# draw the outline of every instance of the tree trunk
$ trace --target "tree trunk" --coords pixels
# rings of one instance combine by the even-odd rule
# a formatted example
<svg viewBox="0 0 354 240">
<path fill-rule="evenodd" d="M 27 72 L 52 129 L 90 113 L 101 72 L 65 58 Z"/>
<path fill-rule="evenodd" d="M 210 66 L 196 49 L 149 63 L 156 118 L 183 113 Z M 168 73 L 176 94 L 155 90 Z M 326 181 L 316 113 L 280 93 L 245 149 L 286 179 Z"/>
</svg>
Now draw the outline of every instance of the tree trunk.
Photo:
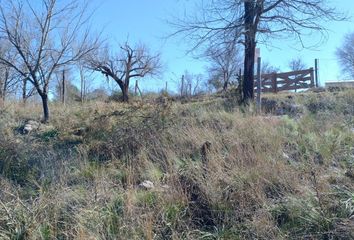
<svg viewBox="0 0 354 240">
<path fill-rule="evenodd" d="M 224 70 L 223 76 L 224 78 L 223 90 L 225 93 L 228 87 L 229 82 L 229 78 L 228 73 L 227 74 Z"/>
<path fill-rule="evenodd" d="M 254 24 L 255 10 L 255 6 L 253 1 L 245 1 L 245 52 L 244 67 L 243 92 L 243 102 L 248 102 L 249 100 L 253 100 L 254 96 L 254 67 L 255 63 L 254 58 L 255 58 L 256 36 L 256 32 Z"/>
<path fill-rule="evenodd" d="M 62 104 L 65 105 L 65 97 L 66 93 L 65 89 L 66 91 L 65 75 L 65 70 L 63 70 L 62 75 Z"/>
<path fill-rule="evenodd" d="M 122 88 L 122 92 L 123 96 L 122 98 L 123 102 L 129 102 L 129 88 L 127 84 Z"/>
<path fill-rule="evenodd" d="M 4 106 L 5 98 L 4 83 L 3 84 L 2 80 L 0 80 L 0 107 L 3 107 Z"/>
<path fill-rule="evenodd" d="M 81 80 L 80 88 L 81 92 L 80 90 L 80 99 L 82 104 L 84 101 L 84 97 L 85 93 L 83 92 L 85 92 L 84 79 L 83 71 L 80 66 L 80 82 Z"/>
<path fill-rule="evenodd" d="M 27 97 L 27 79 L 26 78 L 24 79 L 23 80 L 22 93 L 22 97 L 23 105 L 26 105 Z"/>
<path fill-rule="evenodd" d="M 254 97 L 254 69 L 255 61 L 254 63 L 255 52 L 255 48 L 256 44 L 255 41 L 246 37 L 245 59 L 244 64 L 244 74 L 243 93 L 243 97 L 244 101 L 248 101 L 253 99 Z"/>
<path fill-rule="evenodd" d="M 41 96 L 43 109 L 43 122 L 46 123 L 49 121 L 49 115 L 48 100 L 48 95 L 45 93 L 44 92 Z"/>
<path fill-rule="evenodd" d="M 6 99 L 6 93 L 4 89 L 1 97 L 2 98 L 2 102 L 5 103 Z M 0 101 L 1 101 L 1 100 L 0 99 Z"/>
</svg>

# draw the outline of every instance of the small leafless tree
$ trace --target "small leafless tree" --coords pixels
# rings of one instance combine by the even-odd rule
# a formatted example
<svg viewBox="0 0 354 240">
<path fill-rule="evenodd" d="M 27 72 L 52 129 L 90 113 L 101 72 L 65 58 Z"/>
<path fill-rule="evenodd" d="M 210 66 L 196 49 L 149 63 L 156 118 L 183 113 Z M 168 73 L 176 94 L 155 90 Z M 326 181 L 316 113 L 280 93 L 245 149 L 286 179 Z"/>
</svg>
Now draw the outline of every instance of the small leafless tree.
<svg viewBox="0 0 354 240">
<path fill-rule="evenodd" d="M 346 35 L 344 39 L 343 45 L 337 49 L 336 54 L 338 58 L 339 62 L 341 66 L 342 72 L 350 77 L 354 78 L 354 32 Z"/>
<path fill-rule="evenodd" d="M 291 60 L 290 61 L 288 65 L 291 71 L 298 71 L 306 69 L 307 67 L 306 65 L 300 57 L 296 58 L 295 58 Z"/>
<path fill-rule="evenodd" d="M 178 83 L 178 90 L 180 94 L 181 97 L 189 97 L 197 95 L 202 93 L 203 91 L 203 76 L 200 74 L 193 74 L 185 70 L 184 74 L 183 74 Z"/>
<path fill-rule="evenodd" d="M 0 63 L 0 105 L 2 105 L 5 101 L 7 95 L 14 92 L 19 81 L 19 77 L 13 69 L 12 70 L 9 66 Z M 0 43 L 0 57 L 3 57 L 9 59 L 13 59 L 14 57 L 13 53 L 14 54 L 9 46 L 6 42 L 2 41 Z"/>
<path fill-rule="evenodd" d="M 279 72 L 281 70 L 278 67 L 271 65 L 271 63 L 267 61 L 263 61 L 261 65 L 261 74 L 270 74 Z"/>
<path fill-rule="evenodd" d="M 119 53 L 110 53 L 108 47 L 99 53 L 93 54 L 88 58 L 87 63 L 88 68 L 101 73 L 105 75 L 107 79 L 112 78 L 118 85 L 122 92 L 122 99 L 125 103 L 129 101 L 129 86 L 132 79 L 137 78 L 142 78 L 148 75 L 153 75 L 158 73 L 158 71 L 161 67 L 159 54 L 152 55 L 144 45 L 138 45 L 133 48 L 127 43 L 121 45 Z"/>
<path fill-rule="evenodd" d="M 6 40 L 14 50 L 16 54 L 16 59 L 12 60 L 0 56 L 0 63 L 9 66 L 34 86 L 42 101 L 43 109 L 43 121 L 47 122 L 49 119 L 48 96 L 50 83 L 53 77 L 54 72 L 62 67 L 76 62 L 95 49 L 98 43 L 98 38 L 90 39 L 90 32 L 88 27 L 87 4 L 79 0 L 64 1 L 52 0 L 29 1 L 13 0 L 3 0 L 0 7 L 0 33 Z"/>
<path fill-rule="evenodd" d="M 190 50 L 192 51 L 206 44 L 220 45 L 225 42 L 228 43 L 232 42 L 244 45 L 244 78 L 242 86 L 243 90 L 243 101 L 252 100 L 254 96 L 254 79 L 255 49 L 258 42 L 268 42 L 270 37 L 293 37 L 297 40 L 305 47 L 302 36 L 316 32 L 322 33 L 321 36 L 325 36 L 326 30 L 324 23 L 330 20 L 341 20 L 346 19 L 333 7 L 331 7 L 328 0 L 219 0 L 199 0 L 196 11 L 190 14 L 184 14 L 184 17 L 175 19 L 171 24 L 177 29 L 171 36 L 180 35 L 190 38 L 194 43 Z"/>
<path fill-rule="evenodd" d="M 232 80 L 236 80 L 239 68 L 242 68 L 242 61 L 240 53 L 237 48 L 235 44 L 225 44 L 216 46 L 210 45 L 207 49 L 205 53 L 206 58 L 210 62 L 210 66 L 208 68 L 209 75 L 210 77 L 209 82 L 216 88 L 222 87 L 223 91 L 226 91 L 229 85 Z"/>
<path fill-rule="evenodd" d="M 298 71 L 305 70 L 307 68 L 306 65 L 300 57 L 290 60 L 288 65 L 291 71 Z M 301 78 L 301 74 L 297 75 L 294 75 L 295 79 Z M 297 87 L 298 86 L 298 82 L 296 80 L 295 82 L 295 87 Z M 295 88 L 295 92 L 297 92 L 297 88 L 296 88 Z"/>
<path fill-rule="evenodd" d="M 26 105 L 28 99 L 33 96 L 36 95 L 36 88 L 31 84 L 32 85 L 28 85 L 29 81 L 29 78 L 21 76 L 22 78 L 22 80 L 20 82 L 21 96 L 23 105 Z"/>
<path fill-rule="evenodd" d="M 89 88 L 90 76 L 87 72 L 87 70 L 83 62 L 81 62 L 77 64 L 77 67 L 79 71 L 80 89 L 80 99 L 81 103 L 85 102 L 87 97 L 88 91 L 89 93 Z"/>
<path fill-rule="evenodd" d="M 5 66 L 0 66 L 0 105 L 2 105 L 5 101 L 7 96 L 15 91 L 17 83 L 18 83 L 18 77 L 11 68 L 9 68 Z"/>
</svg>

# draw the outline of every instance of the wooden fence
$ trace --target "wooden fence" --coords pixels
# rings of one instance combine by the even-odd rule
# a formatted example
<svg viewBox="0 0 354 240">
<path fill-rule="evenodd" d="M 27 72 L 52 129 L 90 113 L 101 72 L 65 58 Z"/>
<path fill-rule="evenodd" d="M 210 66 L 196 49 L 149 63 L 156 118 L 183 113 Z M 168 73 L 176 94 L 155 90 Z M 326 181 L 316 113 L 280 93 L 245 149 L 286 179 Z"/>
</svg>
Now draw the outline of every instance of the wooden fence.
<svg viewBox="0 0 354 240">
<path fill-rule="evenodd" d="M 311 88 L 315 86 L 314 73 L 314 68 L 309 69 L 289 72 L 279 73 L 263 74 L 261 77 L 261 86 L 262 92 L 267 93 L 271 92 L 272 93 L 276 93 L 280 91 L 287 91 Z M 255 91 L 257 88 L 257 80 L 255 80 Z"/>
</svg>

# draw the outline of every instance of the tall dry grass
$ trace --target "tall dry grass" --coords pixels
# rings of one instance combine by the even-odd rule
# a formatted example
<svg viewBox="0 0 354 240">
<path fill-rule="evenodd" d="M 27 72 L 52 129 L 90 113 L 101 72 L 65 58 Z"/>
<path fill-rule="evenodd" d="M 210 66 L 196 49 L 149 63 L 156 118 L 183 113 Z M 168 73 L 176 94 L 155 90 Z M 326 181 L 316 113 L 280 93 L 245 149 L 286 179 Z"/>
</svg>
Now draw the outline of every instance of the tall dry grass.
<svg viewBox="0 0 354 240">
<path fill-rule="evenodd" d="M 251 109 L 237 107 L 231 99 L 210 98 L 200 101 L 183 103 L 151 101 L 128 104 L 94 102 L 89 104 L 68 106 L 52 105 L 52 123 L 28 135 L 21 135 L 18 131 L 26 119 L 39 119 L 40 108 L 34 106 L 29 109 L 11 105 L 0 118 L 0 239 L 349 239 L 353 237 L 354 189 L 352 168 L 354 160 L 354 127 L 353 92 L 347 91 L 338 93 L 304 94 L 291 96 L 270 96 L 279 102 L 290 101 L 304 106 L 304 112 L 294 118 L 285 116 L 280 117 L 269 114 L 256 115 Z M 146 179 L 152 181 L 156 187 L 147 190 L 137 186 Z"/>
</svg>

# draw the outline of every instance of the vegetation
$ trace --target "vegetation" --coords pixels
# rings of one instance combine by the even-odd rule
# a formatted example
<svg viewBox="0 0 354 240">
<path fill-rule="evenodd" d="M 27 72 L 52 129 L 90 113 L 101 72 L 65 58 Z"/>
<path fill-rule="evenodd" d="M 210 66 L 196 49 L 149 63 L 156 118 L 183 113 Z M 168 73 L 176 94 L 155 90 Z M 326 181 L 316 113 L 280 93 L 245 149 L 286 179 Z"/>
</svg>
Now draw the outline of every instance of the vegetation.
<svg viewBox="0 0 354 240">
<path fill-rule="evenodd" d="M 303 40 L 304 36 L 309 35 L 315 36 L 314 32 L 321 36 L 327 32 L 326 26 L 326 21 L 341 21 L 346 20 L 346 16 L 335 8 L 330 1 L 324 0 L 294 0 L 290 1 L 280 0 L 261 0 L 231 1 L 211 0 L 209 1 L 197 1 L 196 10 L 189 14 L 184 14 L 182 18 L 178 18 L 170 24 L 177 30 L 171 36 L 182 35 L 188 38 L 194 43 L 190 49 L 191 51 L 205 47 L 205 45 L 215 47 L 226 45 L 225 51 L 230 51 L 230 49 L 237 49 L 235 45 L 241 45 L 244 51 L 243 58 L 243 68 L 242 97 L 244 102 L 252 101 L 254 98 L 255 62 L 256 48 L 259 43 L 263 43 L 268 44 L 270 38 L 282 38 L 289 39 L 293 37 L 297 40 L 301 47 L 307 47 Z M 312 43 L 317 40 L 312 40 Z"/>
<path fill-rule="evenodd" d="M 325 0 L 291 0 L 206 1 L 189 19 L 189 14 L 182 14 L 185 18 L 175 22 L 176 32 L 171 35 L 185 34 L 190 40 L 191 51 L 198 48 L 209 65 L 206 71 L 209 77 L 191 73 L 189 67 L 172 88 L 179 95 L 170 95 L 167 82 L 159 94 L 142 92 L 137 79 L 159 75 L 163 69 L 161 55 L 152 51 L 144 44 L 119 43 L 114 45 L 92 32 L 91 20 L 96 7 L 91 8 L 86 0 L 41 0 L 37 2 L 17 0 L 0 0 L 0 239 L 247 239 L 354 239 L 354 90 L 335 89 L 331 91 L 310 90 L 296 94 L 290 93 L 262 96 L 262 108 L 253 106 L 256 45 L 260 39 L 267 41 L 270 36 L 294 36 L 303 44 L 302 37 L 313 32 L 326 32 L 322 21 L 347 19 Z M 272 87 L 276 93 L 278 84 L 308 87 L 313 85 L 299 84 L 309 79 L 303 74 L 298 78 L 276 82 L 277 78 L 272 78 Z M 305 65 L 299 57 L 288 64 L 292 70 L 302 70 Z M 268 63 L 260 66 L 262 74 L 277 72 L 277 68 Z M 348 69 L 351 63 L 340 48 L 337 53 L 340 60 Z M 98 79 L 101 74 L 107 79 L 97 88 Z M 343 48 L 349 49 L 349 36 Z M 116 86 L 110 89 L 110 78 Z M 79 88 L 75 83 L 75 76 L 79 81 Z"/>
<path fill-rule="evenodd" d="M 336 54 L 342 68 L 342 72 L 348 76 L 349 77 L 353 78 L 354 76 L 354 32 L 348 34 L 344 37 L 344 41 L 342 45 L 342 46 L 337 49 Z"/>
<path fill-rule="evenodd" d="M 21 135 L 21 129 L 26 119 L 36 119 L 41 109 L 38 105 L 24 108 L 13 103 L 0 114 L 0 239 L 352 239 L 354 230 L 353 216 L 354 212 L 354 91 L 337 92 L 308 93 L 269 95 L 265 96 L 263 114 L 255 114 L 252 107 L 238 107 L 233 98 L 213 96 L 193 99 L 183 104 L 167 97 L 149 98 L 141 102 L 137 100 L 129 104 L 93 102 L 67 106 L 52 104 L 52 123 L 44 125 L 26 135 Z M 145 179 L 154 182 L 154 188 L 138 187 Z M 286 115 L 275 116 L 280 106 Z M 295 111 L 285 106 L 297 106 Z"/>
</svg>

